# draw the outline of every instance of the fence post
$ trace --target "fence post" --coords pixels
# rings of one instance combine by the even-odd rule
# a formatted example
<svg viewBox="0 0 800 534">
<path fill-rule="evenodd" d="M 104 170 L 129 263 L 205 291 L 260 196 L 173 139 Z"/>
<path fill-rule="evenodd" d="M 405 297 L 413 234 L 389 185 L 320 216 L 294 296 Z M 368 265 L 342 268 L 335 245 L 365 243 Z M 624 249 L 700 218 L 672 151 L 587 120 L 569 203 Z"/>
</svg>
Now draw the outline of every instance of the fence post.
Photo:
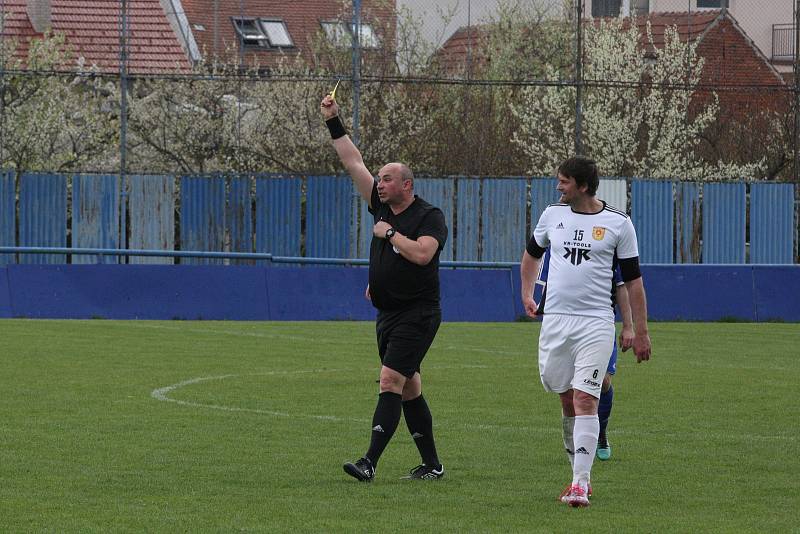
<svg viewBox="0 0 800 534">
<path fill-rule="evenodd" d="M 119 215 L 120 219 L 119 223 L 120 235 L 119 243 L 121 248 L 127 248 L 126 203 L 127 141 L 127 115 L 128 111 L 127 98 L 128 50 L 128 0 L 121 0 L 120 5 L 120 50 L 119 61 L 120 83 L 120 194 L 119 200 L 120 204 Z M 117 261 L 121 263 L 127 263 L 127 257 L 117 257 Z"/>
<path fill-rule="evenodd" d="M 353 113 L 352 140 L 355 145 L 359 147 L 360 139 L 359 127 L 360 109 L 360 95 L 361 89 L 360 68 L 361 56 L 360 52 L 361 12 L 361 0 L 353 0 L 352 29 L 352 57 L 353 95 Z"/>
<path fill-rule="evenodd" d="M 800 17 L 800 0 L 796 0 L 793 5 L 793 21 L 794 39 L 793 62 L 793 74 L 794 82 L 793 87 L 794 95 L 794 113 L 793 160 L 794 179 L 795 183 L 800 182 L 800 159 L 798 156 L 798 149 L 800 146 L 798 143 L 798 135 L 800 135 L 800 70 L 798 60 L 798 52 L 800 48 Z"/>
<path fill-rule="evenodd" d="M 575 81 L 576 85 L 575 120 L 575 152 L 577 156 L 583 153 L 582 138 L 582 109 L 583 75 L 582 63 L 583 57 L 583 31 L 582 18 L 583 14 L 582 9 L 583 0 L 576 0 L 576 28 L 577 32 L 576 53 L 576 77 Z"/>
<path fill-rule="evenodd" d="M 360 68 L 361 57 L 360 50 L 361 15 L 361 0 L 353 0 L 352 27 L 352 62 L 353 96 L 352 141 L 358 147 L 360 143 L 360 95 L 361 91 Z M 358 257 L 359 237 L 359 218 L 361 197 L 355 189 L 351 197 L 351 222 L 350 237 L 351 241 L 350 256 L 354 258 Z"/>
</svg>

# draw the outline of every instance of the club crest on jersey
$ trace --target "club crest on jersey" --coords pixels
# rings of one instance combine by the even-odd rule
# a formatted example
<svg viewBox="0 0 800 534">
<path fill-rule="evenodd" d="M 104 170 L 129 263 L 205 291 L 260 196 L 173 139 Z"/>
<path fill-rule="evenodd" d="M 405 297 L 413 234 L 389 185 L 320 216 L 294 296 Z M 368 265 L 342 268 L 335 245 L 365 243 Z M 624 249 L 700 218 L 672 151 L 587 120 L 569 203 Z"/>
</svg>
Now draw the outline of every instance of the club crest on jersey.
<svg viewBox="0 0 800 534">
<path fill-rule="evenodd" d="M 592 235 L 594 239 L 599 241 L 604 239 L 604 237 L 606 229 L 603 227 L 595 226 L 592 231 Z"/>
</svg>

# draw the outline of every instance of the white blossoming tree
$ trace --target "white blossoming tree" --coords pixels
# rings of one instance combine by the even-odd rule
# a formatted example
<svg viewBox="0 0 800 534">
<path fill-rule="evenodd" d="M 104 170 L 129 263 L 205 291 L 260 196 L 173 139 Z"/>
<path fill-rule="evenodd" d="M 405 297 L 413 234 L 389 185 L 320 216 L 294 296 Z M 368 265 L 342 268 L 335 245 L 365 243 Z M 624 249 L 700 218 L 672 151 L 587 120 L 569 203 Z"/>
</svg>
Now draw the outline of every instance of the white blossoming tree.
<svg viewBox="0 0 800 534">
<path fill-rule="evenodd" d="M 277 64 L 265 70 L 259 66 L 216 62 L 212 56 L 196 67 L 193 76 L 138 81 L 130 96 L 129 139 L 132 167 L 149 171 L 196 173 L 215 172 L 331 173 L 342 171 L 334 150 L 329 149 L 330 140 L 319 111 L 319 101 L 332 87 L 335 73 L 349 70 L 350 50 L 327 39 L 321 31 L 309 44 L 313 52 L 311 62 L 287 56 Z M 371 167 L 387 161 L 412 159 L 431 121 L 430 101 L 419 87 L 367 80 L 397 75 L 398 69 L 390 47 L 366 54 L 361 73 L 367 81 L 362 86 L 360 104 L 361 116 L 359 133 L 365 160 Z M 345 124 L 352 124 L 352 82 L 344 79 L 337 93 Z M 406 36 L 417 29 L 401 25 L 394 30 Z M 235 54 L 227 53 L 224 58 L 238 58 Z M 410 61 L 412 69 L 420 67 Z"/>
<path fill-rule="evenodd" d="M 574 0 L 505 0 L 495 12 L 496 17 L 476 27 L 464 65 L 449 59 L 420 34 L 422 22 L 402 9 L 387 20 L 370 19 L 377 35 L 389 36 L 380 47 L 363 51 L 359 133 L 365 162 L 373 170 L 386 161 L 402 160 L 422 174 L 465 174 L 486 176 L 552 173 L 555 165 L 575 151 L 574 22 Z M 237 64 L 238 53 L 208 58 L 189 76 L 177 71 L 174 76 L 138 78 L 129 85 L 127 145 L 128 172 L 199 173 L 215 172 L 334 173 L 342 171 L 319 114 L 319 101 L 337 77 L 344 78 L 337 94 L 345 124 L 353 130 L 353 85 L 349 78 L 352 65 L 351 49 L 319 31 L 305 59 L 286 56 L 284 62 L 268 69 Z M 694 44 L 682 42 L 674 28 L 666 30 L 663 43 L 655 47 L 651 33 L 643 36 L 626 22 L 605 20 L 585 25 L 584 89 L 582 100 L 583 151 L 598 160 L 605 175 L 692 179 L 777 177 L 794 160 L 792 112 L 762 118 L 753 126 L 721 111 L 715 94 L 699 88 L 704 63 Z M 119 79 L 98 76 L 73 56 L 60 35 L 33 41 L 25 61 L 16 59 L 11 38 L 0 41 L 4 73 L 0 78 L 0 155 L 4 165 L 23 170 L 66 171 L 115 170 L 119 168 Z M 346 4 L 340 20 L 348 21 Z"/>
<path fill-rule="evenodd" d="M 656 47 L 648 25 L 647 47 L 640 46 L 640 33 L 635 25 L 623 26 L 623 21 L 605 21 L 585 26 L 585 72 L 586 88 L 583 100 L 583 138 L 584 152 L 597 160 L 605 175 L 636 176 L 662 178 L 707 179 L 750 176 L 761 172 L 761 161 L 744 166 L 722 161 L 710 163 L 698 155 L 704 130 L 717 119 L 718 105 L 715 95 L 698 105 L 695 100 L 705 61 L 697 53 L 696 44 L 682 42 L 675 28 L 666 28 L 663 47 Z M 574 152 L 575 104 L 576 90 L 572 87 L 554 85 L 525 88 L 518 99 L 509 103 L 511 112 L 520 122 L 512 141 L 523 150 L 529 160 L 528 173 L 550 173 L 556 164 Z M 558 80 L 559 71 L 551 67 L 546 78 L 554 82 Z"/>
<path fill-rule="evenodd" d="M 23 60 L 15 55 L 15 43 L 9 39 L 4 40 L 1 53 L 4 69 L 13 72 L 4 75 L 0 81 L 0 97 L 2 101 L 2 166 L 15 168 L 19 172 L 36 170 L 61 172 L 75 170 L 93 170 L 105 168 L 114 160 L 119 127 L 116 117 L 111 111 L 114 103 L 109 82 L 94 76 L 96 69 L 88 67 L 71 53 L 62 34 L 46 34 L 43 38 L 31 40 L 27 57 Z M 24 69 L 30 72 L 26 75 L 18 73 Z"/>
<path fill-rule="evenodd" d="M 206 173 L 221 169 L 219 156 L 225 145 L 226 121 L 231 121 L 231 110 L 234 105 L 231 95 L 235 95 L 237 87 L 229 76 L 236 71 L 236 66 L 205 64 L 198 67 L 197 77 L 171 78 L 161 78 L 137 81 L 129 97 L 128 133 L 130 169 L 154 172 Z"/>
<path fill-rule="evenodd" d="M 314 76 L 304 65 L 292 62 L 291 66 L 282 65 L 272 71 L 273 80 L 265 82 L 255 82 L 247 85 L 239 109 L 239 120 L 230 123 L 229 138 L 229 156 L 240 168 L 248 170 L 288 173 L 323 172 L 333 172 L 335 168 L 335 153 L 324 149 L 330 139 L 319 112 L 319 103 L 326 91 L 331 90 L 331 84 L 323 81 L 307 81 Z M 337 99 L 341 100 L 342 90 L 337 90 Z"/>
</svg>

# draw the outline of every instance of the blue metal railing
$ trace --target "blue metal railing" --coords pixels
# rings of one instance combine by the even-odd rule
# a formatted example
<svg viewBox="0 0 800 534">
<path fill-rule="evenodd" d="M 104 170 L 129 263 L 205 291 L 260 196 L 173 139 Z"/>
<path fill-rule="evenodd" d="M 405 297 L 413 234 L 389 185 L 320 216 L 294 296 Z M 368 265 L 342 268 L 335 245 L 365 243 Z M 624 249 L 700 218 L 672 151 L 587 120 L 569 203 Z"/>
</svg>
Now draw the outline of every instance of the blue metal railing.
<svg viewBox="0 0 800 534">
<path fill-rule="evenodd" d="M 193 258 L 234 259 L 260 260 L 275 263 L 282 263 L 320 265 L 342 265 L 365 266 L 369 264 L 368 259 L 328 258 L 278 256 L 268 253 L 211 252 L 205 251 L 178 251 L 139 249 L 76 248 L 64 247 L 18 247 L 0 246 L 0 254 L 59 254 L 109 256 L 136 256 Z M 444 261 L 440 261 L 440 267 L 491 269 L 505 269 L 518 267 L 519 263 L 513 262 Z"/>
</svg>

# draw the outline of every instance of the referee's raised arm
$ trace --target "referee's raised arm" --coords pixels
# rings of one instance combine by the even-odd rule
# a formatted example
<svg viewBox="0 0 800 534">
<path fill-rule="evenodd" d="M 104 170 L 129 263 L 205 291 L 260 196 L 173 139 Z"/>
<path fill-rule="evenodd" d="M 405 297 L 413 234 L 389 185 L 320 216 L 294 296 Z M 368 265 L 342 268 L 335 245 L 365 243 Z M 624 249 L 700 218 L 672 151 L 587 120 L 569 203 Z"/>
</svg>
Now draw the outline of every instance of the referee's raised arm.
<svg viewBox="0 0 800 534">
<path fill-rule="evenodd" d="M 370 204 L 374 182 L 374 178 L 365 165 L 361 154 L 348 135 L 339 117 L 339 110 L 338 105 L 330 94 L 324 97 L 320 106 L 321 112 L 332 137 L 334 146 L 341 161 L 351 176 L 353 182 L 359 193 L 366 202 Z"/>
</svg>

